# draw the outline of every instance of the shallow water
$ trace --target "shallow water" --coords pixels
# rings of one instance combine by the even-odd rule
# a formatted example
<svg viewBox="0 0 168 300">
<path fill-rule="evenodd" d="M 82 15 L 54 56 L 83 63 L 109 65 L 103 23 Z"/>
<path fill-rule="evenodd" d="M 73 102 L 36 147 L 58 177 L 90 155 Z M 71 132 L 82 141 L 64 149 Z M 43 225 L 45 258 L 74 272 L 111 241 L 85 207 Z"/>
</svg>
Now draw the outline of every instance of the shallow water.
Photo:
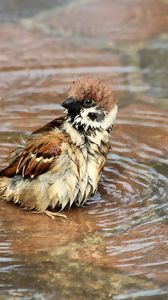
<svg viewBox="0 0 168 300">
<path fill-rule="evenodd" d="M 87 43 L 83 47 L 77 38 L 76 44 L 68 43 L 64 37 L 50 36 L 16 25 L 4 24 L 0 51 L 0 159 L 1 168 L 6 165 L 5 159 L 20 134 L 24 136 L 62 113 L 61 102 L 66 96 L 66 91 L 73 79 L 86 75 L 98 74 L 111 84 L 119 101 L 119 114 L 111 139 L 111 150 L 96 194 L 85 207 L 72 209 L 66 212 L 68 220 L 51 220 L 46 216 L 30 213 L 8 203 L 1 202 L 0 219 L 0 299 L 64 299 L 68 298 L 73 299 L 168 299 L 168 149 L 168 125 L 167 74 L 168 63 L 166 55 L 167 43 L 165 34 L 150 38 L 140 44 L 105 47 L 99 40 L 99 49 Z"/>
</svg>

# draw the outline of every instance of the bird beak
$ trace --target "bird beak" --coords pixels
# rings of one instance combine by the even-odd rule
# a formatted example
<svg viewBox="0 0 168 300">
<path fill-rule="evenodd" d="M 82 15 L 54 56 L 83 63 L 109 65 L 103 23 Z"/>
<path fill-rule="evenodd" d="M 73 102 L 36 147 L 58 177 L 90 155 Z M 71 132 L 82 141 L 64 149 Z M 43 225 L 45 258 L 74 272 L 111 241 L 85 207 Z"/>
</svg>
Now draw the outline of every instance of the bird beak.
<svg viewBox="0 0 168 300">
<path fill-rule="evenodd" d="M 67 109 L 71 114 L 72 112 L 76 114 L 80 111 L 81 107 L 81 106 L 80 102 L 71 97 L 69 98 L 67 98 L 62 104 L 63 107 Z"/>
<path fill-rule="evenodd" d="M 69 110 L 71 110 L 75 108 L 77 103 L 77 101 L 75 99 L 71 98 L 67 98 L 62 104 L 63 107 Z"/>
</svg>

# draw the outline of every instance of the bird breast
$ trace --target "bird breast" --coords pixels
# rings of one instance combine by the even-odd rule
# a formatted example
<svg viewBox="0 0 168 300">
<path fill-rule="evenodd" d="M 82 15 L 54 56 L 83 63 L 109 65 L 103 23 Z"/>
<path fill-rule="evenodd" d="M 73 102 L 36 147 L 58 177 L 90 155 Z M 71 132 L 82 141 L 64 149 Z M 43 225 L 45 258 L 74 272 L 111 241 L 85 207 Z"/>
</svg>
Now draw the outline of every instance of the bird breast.
<svg viewBox="0 0 168 300">
<path fill-rule="evenodd" d="M 48 179 L 50 183 L 48 190 L 48 194 L 50 199 L 50 204 L 53 208 L 56 206 L 60 206 L 62 211 L 68 204 L 71 208 L 71 204 L 75 203 L 79 206 L 84 203 L 89 195 L 95 192 L 101 173 L 103 167 L 106 160 L 105 155 L 101 154 L 97 146 L 94 144 L 88 148 L 85 144 L 80 146 L 76 146 L 71 143 L 71 147 L 67 147 L 67 151 L 66 155 L 62 156 L 57 163 L 57 164 L 53 169 L 50 175 L 50 179 Z"/>
</svg>

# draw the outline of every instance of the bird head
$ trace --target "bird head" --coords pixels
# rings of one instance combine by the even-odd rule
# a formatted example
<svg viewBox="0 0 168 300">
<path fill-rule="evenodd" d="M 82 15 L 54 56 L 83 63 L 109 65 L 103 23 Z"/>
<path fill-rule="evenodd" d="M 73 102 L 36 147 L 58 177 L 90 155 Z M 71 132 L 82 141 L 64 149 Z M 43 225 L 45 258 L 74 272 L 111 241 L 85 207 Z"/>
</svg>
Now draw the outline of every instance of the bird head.
<svg viewBox="0 0 168 300">
<path fill-rule="evenodd" d="M 111 128 L 116 118 L 117 108 L 116 101 L 111 89 L 106 83 L 98 79 L 87 77 L 88 78 L 83 78 L 74 82 L 73 83 L 69 90 L 69 94 L 67 99 L 63 102 L 62 106 L 67 109 L 67 116 L 72 124 L 77 130 L 86 132 L 88 128 L 89 129 L 106 129 Z"/>
</svg>

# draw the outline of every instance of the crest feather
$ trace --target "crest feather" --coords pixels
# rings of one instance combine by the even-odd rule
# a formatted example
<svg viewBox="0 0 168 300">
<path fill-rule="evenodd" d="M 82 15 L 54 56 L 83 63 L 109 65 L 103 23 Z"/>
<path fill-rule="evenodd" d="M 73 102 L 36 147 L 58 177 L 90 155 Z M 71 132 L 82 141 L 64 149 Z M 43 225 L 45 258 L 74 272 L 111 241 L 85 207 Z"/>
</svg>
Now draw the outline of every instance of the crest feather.
<svg viewBox="0 0 168 300">
<path fill-rule="evenodd" d="M 105 109 L 105 110 L 110 111 L 114 106 L 116 102 L 114 95 L 110 86 L 101 80 L 97 78 L 89 77 L 85 77 L 73 82 L 69 90 L 69 97 L 75 98 L 76 100 L 81 101 L 85 100 L 86 99 L 90 99 L 94 100 L 97 104 Z"/>
</svg>

